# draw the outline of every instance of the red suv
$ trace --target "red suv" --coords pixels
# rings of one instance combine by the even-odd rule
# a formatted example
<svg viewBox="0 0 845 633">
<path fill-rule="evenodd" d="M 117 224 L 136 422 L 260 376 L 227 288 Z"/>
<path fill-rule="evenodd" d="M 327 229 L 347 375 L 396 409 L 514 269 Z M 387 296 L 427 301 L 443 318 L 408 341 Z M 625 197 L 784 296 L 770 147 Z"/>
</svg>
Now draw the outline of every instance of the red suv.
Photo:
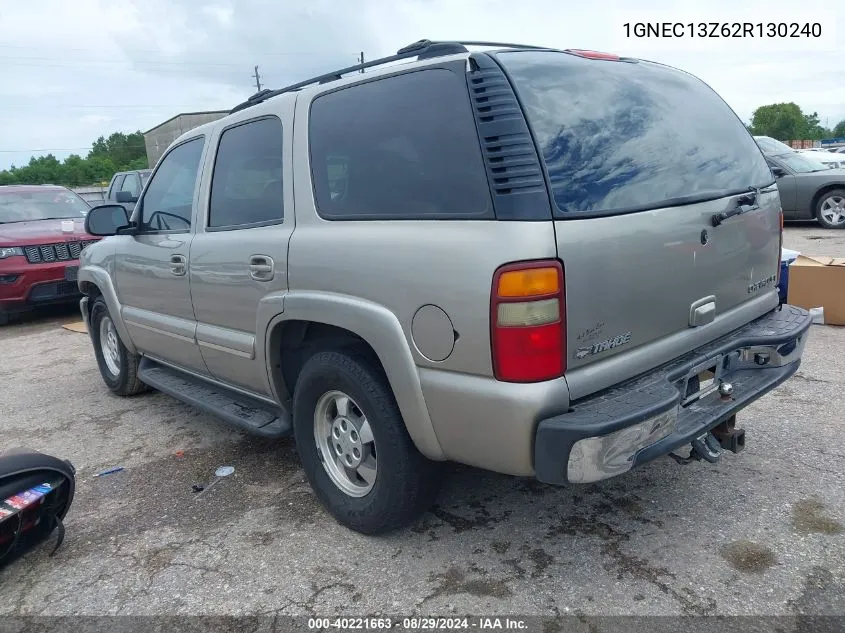
<svg viewBox="0 0 845 633">
<path fill-rule="evenodd" d="M 31 186 L 0 186 L 0 324 L 7 322 L 11 313 L 27 311 L 37 306 L 77 300 L 80 294 L 77 285 L 78 257 L 83 248 L 99 239 L 84 232 L 84 221 L 90 207 L 81 197 L 64 187 L 49 185 Z"/>
</svg>

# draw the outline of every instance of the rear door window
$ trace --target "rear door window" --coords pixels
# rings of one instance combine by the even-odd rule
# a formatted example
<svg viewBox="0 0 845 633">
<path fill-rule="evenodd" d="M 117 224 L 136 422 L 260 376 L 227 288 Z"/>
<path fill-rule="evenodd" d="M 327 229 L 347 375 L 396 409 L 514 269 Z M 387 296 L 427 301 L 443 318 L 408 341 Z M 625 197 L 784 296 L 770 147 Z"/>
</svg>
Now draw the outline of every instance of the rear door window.
<svg viewBox="0 0 845 633">
<path fill-rule="evenodd" d="M 283 193 L 283 160 L 282 155 L 283 131 L 281 121 L 274 116 L 240 124 L 223 132 L 219 143 L 212 180 L 208 227 L 218 229 L 281 222 L 284 216 Z"/>
<path fill-rule="evenodd" d="M 140 190 L 138 182 L 138 177 L 134 174 L 127 174 L 125 178 L 123 183 L 119 189 L 119 191 L 124 191 L 135 197 L 139 196 Z"/>
<path fill-rule="evenodd" d="M 112 200 L 117 192 L 117 191 L 121 190 L 125 177 L 124 175 L 119 175 L 114 178 L 108 196 Z"/>
<path fill-rule="evenodd" d="M 772 182 L 771 172 L 755 142 L 736 115 L 710 87 L 687 73 L 649 62 L 634 63 L 592 60 L 564 53 L 512 51 L 495 54 L 510 75 L 532 127 L 548 172 L 558 217 L 582 217 L 586 215 L 608 215 L 718 198 Z"/>
<path fill-rule="evenodd" d="M 445 219 L 490 217 L 492 213 L 486 177 L 464 77 L 445 69 L 428 69 L 355 85 L 317 97 L 311 106 L 310 121 L 311 166 L 317 206 L 321 216 L 330 219 Z"/>
</svg>

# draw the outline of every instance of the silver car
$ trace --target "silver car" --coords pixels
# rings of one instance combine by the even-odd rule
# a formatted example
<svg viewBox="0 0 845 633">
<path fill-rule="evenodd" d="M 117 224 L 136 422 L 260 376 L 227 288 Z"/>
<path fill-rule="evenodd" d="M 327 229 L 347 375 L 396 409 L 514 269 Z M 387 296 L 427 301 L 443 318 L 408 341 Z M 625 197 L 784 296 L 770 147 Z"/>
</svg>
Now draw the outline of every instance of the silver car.
<svg viewBox="0 0 845 633">
<path fill-rule="evenodd" d="M 366 534 L 404 526 L 429 507 L 437 491 L 442 462 L 453 461 L 553 484 L 577 484 L 605 479 L 687 446 L 689 459 L 715 460 L 744 448 L 745 432 L 734 424 L 737 412 L 790 377 L 798 368 L 811 319 L 805 310 L 777 304 L 782 222 L 777 183 L 753 138 L 722 99 L 697 78 L 664 65 L 601 53 L 514 45 L 419 41 L 391 56 L 255 95 L 224 118 L 184 133 L 160 159 L 131 216 L 119 204 L 95 207 L 87 219 L 90 232 L 110 237 L 84 251 L 79 274 L 82 306 L 103 380 L 112 391 L 126 397 L 154 387 L 250 432 L 273 438 L 293 433 L 305 473 L 320 500 L 340 523 Z"/>
</svg>

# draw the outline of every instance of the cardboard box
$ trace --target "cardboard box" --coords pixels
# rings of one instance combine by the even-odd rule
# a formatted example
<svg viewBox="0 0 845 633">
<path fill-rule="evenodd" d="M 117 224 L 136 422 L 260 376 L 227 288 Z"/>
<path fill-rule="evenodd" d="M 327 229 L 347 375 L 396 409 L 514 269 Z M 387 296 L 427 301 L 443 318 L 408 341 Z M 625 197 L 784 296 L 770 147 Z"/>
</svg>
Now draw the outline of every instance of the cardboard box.
<svg viewBox="0 0 845 633">
<path fill-rule="evenodd" d="M 789 267 L 788 295 L 787 303 L 807 309 L 824 307 L 824 324 L 845 325 L 845 258 L 838 258 L 823 256 L 808 256 L 800 255 Z"/>
</svg>

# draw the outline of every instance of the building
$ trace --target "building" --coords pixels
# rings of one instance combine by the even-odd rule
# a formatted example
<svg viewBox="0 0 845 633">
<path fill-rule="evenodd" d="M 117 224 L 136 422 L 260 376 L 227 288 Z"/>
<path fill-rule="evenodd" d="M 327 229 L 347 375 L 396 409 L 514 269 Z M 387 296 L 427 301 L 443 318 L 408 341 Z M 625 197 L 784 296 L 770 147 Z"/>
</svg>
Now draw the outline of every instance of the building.
<svg viewBox="0 0 845 633">
<path fill-rule="evenodd" d="M 206 112 L 192 112 L 179 114 L 149 130 L 144 133 L 146 152 L 149 166 L 153 168 L 171 143 L 184 133 L 194 128 L 209 122 L 217 120 L 227 115 L 229 111 L 208 111 Z"/>
</svg>

